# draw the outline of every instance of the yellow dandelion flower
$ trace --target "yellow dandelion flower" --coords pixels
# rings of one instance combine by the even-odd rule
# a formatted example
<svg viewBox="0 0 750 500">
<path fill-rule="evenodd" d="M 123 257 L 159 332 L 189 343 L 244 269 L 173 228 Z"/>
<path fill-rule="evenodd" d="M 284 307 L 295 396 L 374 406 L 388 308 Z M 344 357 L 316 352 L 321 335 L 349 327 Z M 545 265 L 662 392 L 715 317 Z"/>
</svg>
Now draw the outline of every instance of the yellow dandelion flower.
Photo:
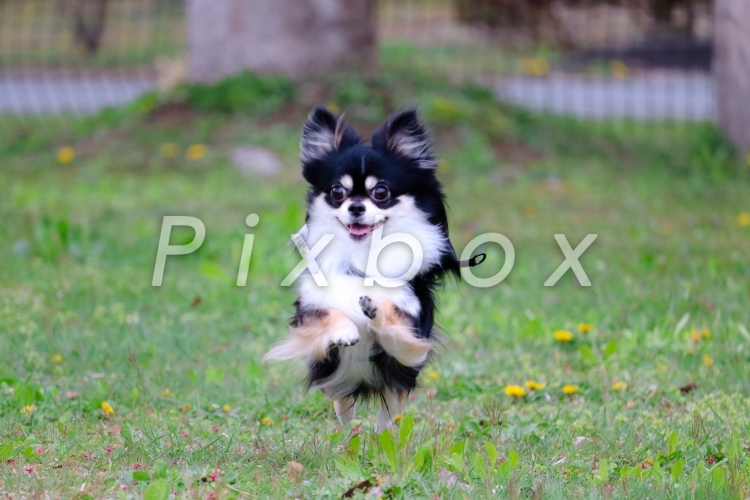
<svg viewBox="0 0 750 500">
<path fill-rule="evenodd" d="M 164 388 L 159 394 L 160 397 L 165 398 L 172 398 L 175 396 L 169 388 Z"/>
<path fill-rule="evenodd" d="M 701 337 L 701 335 L 696 329 L 692 329 L 690 335 L 690 337 L 694 343 L 698 343 L 700 341 Z"/>
<path fill-rule="evenodd" d="M 36 410 L 36 406 L 34 405 L 26 405 L 20 409 L 20 413 L 23 415 L 29 415 L 33 414 Z"/>
<path fill-rule="evenodd" d="M 189 405 L 184 405 L 180 407 L 183 412 L 188 412 L 191 408 L 191 406 Z"/>
<path fill-rule="evenodd" d="M 60 354 L 56 354 L 51 357 L 53 362 L 59 363 L 63 361 L 63 356 Z"/>
<path fill-rule="evenodd" d="M 398 413 L 394 418 L 394 421 L 396 422 L 400 422 L 404 419 L 403 418 L 402 414 Z"/>
<path fill-rule="evenodd" d="M 60 149 L 57 154 L 57 159 L 60 164 L 70 164 L 75 158 L 75 150 L 71 147 L 67 146 Z"/>
<path fill-rule="evenodd" d="M 578 331 L 583 334 L 585 334 L 589 333 L 594 329 L 594 325 L 592 324 L 579 323 L 577 326 Z"/>
<path fill-rule="evenodd" d="M 160 156 L 164 158 L 172 158 L 176 156 L 179 152 L 179 148 L 177 144 L 173 143 L 166 143 L 161 146 L 160 151 Z"/>
<path fill-rule="evenodd" d="M 563 393 L 567 395 L 571 395 L 575 394 L 579 391 L 579 387 L 575 385 L 569 384 L 565 385 L 564 385 L 562 389 Z"/>
<path fill-rule="evenodd" d="M 744 227 L 750 226 L 750 212 L 746 212 L 739 214 L 737 218 L 737 222 L 739 226 Z"/>
<path fill-rule="evenodd" d="M 613 391 L 620 392 L 625 391 L 628 387 L 626 383 L 622 381 L 619 381 L 614 383 L 611 387 Z"/>
<path fill-rule="evenodd" d="M 659 373 L 662 373 L 666 371 L 667 370 L 667 366 L 662 364 L 663 365 L 659 365 L 656 367 L 656 371 Z"/>
<path fill-rule="evenodd" d="M 506 395 L 511 397 L 518 398 L 523 397 L 527 394 L 524 388 L 518 385 L 509 385 L 505 387 L 504 391 Z"/>
<path fill-rule="evenodd" d="M 426 378 L 429 380 L 436 381 L 440 378 L 439 374 L 435 371 L 431 371 L 426 374 Z"/>
<path fill-rule="evenodd" d="M 703 338 L 707 339 L 711 338 L 711 331 L 708 329 L 704 329 L 706 328 L 702 329 L 700 333 Z"/>
<path fill-rule="evenodd" d="M 559 342 L 571 342 L 573 339 L 573 335 L 570 331 L 564 330 L 559 330 L 554 332 L 554 338 Z"/>
<path fill-rule="evenodd" d="M 231 411 L 231 406 L 227 404 L 226 404 L 222 406 L 222 410 L 225 412 L 227 412 Z"/>
<path fill-rule="evenodd" d="M 646 461 L 648 464 L 653 466 L 654 462 L 654 459 L 652 457 L 648 457 L 646 460 Z"/>
<path fill-rule="evenodd" d="M 627 78 L 629 73 L 629 69 L 627 65 L 623 62 L 619 60 L 612 60 L 610 63 L 610 68 L 612 73 L 615 77 L 620 79 Z"/>
<path fill-rule="evenodd" d="M 267 417 L 263 417 L 261 420 L 261 425 L 266 426 L 271 426 L 273 425 L 273 421 L 271 418 Z"/>
<path fill-rule="evenodd" d="M 527 380 L 524 384 L 528 389 L 533 391 L 537 390 L 541 390 L 544 389 L 545 385 L 537 382 L 533 380 Z"/>
<path fill-rule="evenodd" d="M 193 144 L 187 148 L 185 155 L 188 160 L 195 161 L 202 159 L 206 153 L 206 146 L 202 144 Z"/>
<path fill-rule="evenodd" d="M 714 364 L 714 359 L 709 355 L 707 354 L 703 356 L 703 363 L 706 367 L 711 368 Z"/>
<path fill-rule="evenodd" d="M 101 403 L 101 409 L 105 414 L 110 415 L 114 415 L 115 413 L 114 409 L 113 408 L 108 402 L 105 401 Z"/>
</svg>

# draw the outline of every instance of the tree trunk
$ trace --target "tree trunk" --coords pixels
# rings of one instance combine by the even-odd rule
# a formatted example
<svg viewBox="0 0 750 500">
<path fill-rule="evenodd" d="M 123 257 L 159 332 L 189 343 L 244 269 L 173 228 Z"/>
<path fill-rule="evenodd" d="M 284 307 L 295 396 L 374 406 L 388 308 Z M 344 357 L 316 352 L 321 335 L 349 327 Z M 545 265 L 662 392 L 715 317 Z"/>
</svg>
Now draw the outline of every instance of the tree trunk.
<svg viewBox="0 0 750 500">
<path fill-rule="evenodd" d="M 78 0 L 74 9 L 74 42 L 82 46 L 88 55 L 92 55 L 96 54 L 100 47 L 106 18 L 107 6 L 107 0 Z"/>
<path fill-rule="evenodd" d="M 742 154 L 750 154 L 750 28 L 750 0 L 716 0 L 715 13 L 714 69 L 717 100 L 718 123 L 726 131 Z"/>
<path fill-rule="evenodd" d="M 343 66 L 352 66 L 372 70 L 377 63 L 375 37 L 374 0 L 188 0 L 187 16 L 188 32 L 188 62 L 190 79 L 200 81 L 212 81 L 244 69 L 265 72 L 283 73 L 289 76 L 325 72 Z"/>
</svg>

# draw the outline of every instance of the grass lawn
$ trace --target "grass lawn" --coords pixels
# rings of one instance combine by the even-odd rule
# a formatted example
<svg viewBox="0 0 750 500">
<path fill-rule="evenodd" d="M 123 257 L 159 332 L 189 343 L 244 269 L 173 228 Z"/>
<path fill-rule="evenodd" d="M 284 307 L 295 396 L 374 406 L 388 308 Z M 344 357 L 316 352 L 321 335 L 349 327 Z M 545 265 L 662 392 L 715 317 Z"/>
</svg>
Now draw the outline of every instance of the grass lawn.
<svg viewBox="0 0 750 500">
<path fill-rule="evenodd" d="M 221 92 L 209 87 L 182 88 L 169 97 L 151 95 L 130 108 L 86 119 L 49 118 L 0 123 L 0 494 L 15 498 L 165 498 L 169 490 L 179 498 L 339 497 L 355 485 L 354 498 L 562 498 L 746 498 L 749 490 L 750 400 L 750 216 L 749 175 L 711 126 L 592 124 L 529 114 L 500 106 L 479 89 L 386 74 L 376 82 L 342 80 L 293 86 L 246 76 L 224 83 Z M 503 284 L 484 290 L 449 281 L 441 295 L 439 322 L 445 336 L 392 437 L 379 438 L 373 433 L 375 408 L 363 408 L 356 428 L 342 428 L 320 393 L 303 393 L 303 368 L 293 363 L 265 365 L 259 359 L 285 332 L 295 291 L 278 285 L 298 260 L 285 243 L 304 221 L 304 186 L 296 158 L 301 122 L 310 106 L 319 100 L 336 105 L 363 131 L 369 132 L 393 109 L 416 102 L 434 131 L 451 212 L 452 239 L 459 250 L 475 235 L 489 231 L 505 234 L 515 244 L 516 264 Z M 162 288 L 150 286 L 163 215 L 193 215 L 206 223 L 206 242 L 195 254 L 169 259 Z M 229 163 L 231 147 L 244 144 L 262 145 L 280 155 L 284 171 L 273 179 L 240 175 Z M 553 235 L 563 232 L 574 248 L 589 232 L 599 237 L 580 260 L 593 285 L 581 288 L 569 271 L 554 288 L 542 284 L 564 259 Z M 247 287 L 234 286 L 242 243 L 247 232 L 256 235 Z M 476 274 L 492 275 L 502 267 L 503 252 L 489 247 L 489 258 Z M 73 147 L 76 158 L 62 164 L 56 157 L 62 147 Z M 261 215 L 258 226 L 250 230 L 243 222 L 250 212 Z M 524 397 L 506 395 L 509 385 L 525 387 Z M 177 231 L 172 242 L 190 241 L 192 231 Z M 571 342 L 557 341 L 553 332 L 571 331 Z M 586 334 L 578 324 L 594 325 Z"/>
</svg>

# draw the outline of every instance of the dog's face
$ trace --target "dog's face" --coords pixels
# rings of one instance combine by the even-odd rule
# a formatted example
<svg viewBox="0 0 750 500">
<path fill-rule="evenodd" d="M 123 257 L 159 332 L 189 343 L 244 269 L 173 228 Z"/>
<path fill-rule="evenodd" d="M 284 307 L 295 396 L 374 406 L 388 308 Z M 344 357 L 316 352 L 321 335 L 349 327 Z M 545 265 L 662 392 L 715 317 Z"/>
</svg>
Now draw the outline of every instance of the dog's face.
<svg viewBox="0 0 750 500">
<path fill-rule="evenodd" d="M 309 213 L 314 212 L 316 219 L 339 225 L 353 242 L 360 243 L 366 242 L 379 226 L 397 225 L 403 230 L 408 228 L 418 231 L 419 224 L 446 225 L 441 188 L 435 176 L 436 164 L 429 145 L 429 138 L 414 111 L 407 111 L 391 117 L 373 133 L 371 147 L 363 146 L 357 134 L 340 119 L 319 106 L 311 112 L 305 125 L 301 145 L 301 154 L 304 178 L 312 185 L 308 200 Z"/>
</svg>

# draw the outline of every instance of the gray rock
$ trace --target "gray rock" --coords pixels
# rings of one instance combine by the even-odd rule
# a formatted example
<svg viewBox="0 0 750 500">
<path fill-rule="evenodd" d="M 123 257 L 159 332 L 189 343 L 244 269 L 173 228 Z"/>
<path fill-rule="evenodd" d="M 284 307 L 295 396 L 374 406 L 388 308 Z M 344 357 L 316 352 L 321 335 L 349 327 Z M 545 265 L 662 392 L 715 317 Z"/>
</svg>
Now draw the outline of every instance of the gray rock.
<svg viewBox="0 0 750 500">
<path fill-rule="evenodd" d="M 271 177 L 280 174 L 282 170 L 282 162 L 274 153 L 264 148 L 251 146 L 241 146 L 234 148 L 231 152 L 231 161 L 239 173 L 243 175 L 256 175 L 264 177 Z"/>
</svg>

